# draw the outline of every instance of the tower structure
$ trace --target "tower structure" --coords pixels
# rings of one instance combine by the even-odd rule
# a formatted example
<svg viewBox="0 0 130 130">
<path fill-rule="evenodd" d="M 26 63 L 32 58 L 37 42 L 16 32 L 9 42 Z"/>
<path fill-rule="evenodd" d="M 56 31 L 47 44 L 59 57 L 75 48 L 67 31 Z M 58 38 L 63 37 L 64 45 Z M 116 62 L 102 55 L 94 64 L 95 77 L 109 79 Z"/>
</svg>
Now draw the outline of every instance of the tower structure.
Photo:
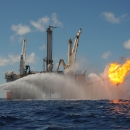
<svg viewBox="0 0 130 130">
<path fill-rule="evenodd" d="M 47 51 L 46 64 L 46 71 L 51 72 L 53 68 L 53 64 L 52 55 L 52 33 L 51 26 L 48 27 L 46 33 L 47 31 Z"/>
</svg>

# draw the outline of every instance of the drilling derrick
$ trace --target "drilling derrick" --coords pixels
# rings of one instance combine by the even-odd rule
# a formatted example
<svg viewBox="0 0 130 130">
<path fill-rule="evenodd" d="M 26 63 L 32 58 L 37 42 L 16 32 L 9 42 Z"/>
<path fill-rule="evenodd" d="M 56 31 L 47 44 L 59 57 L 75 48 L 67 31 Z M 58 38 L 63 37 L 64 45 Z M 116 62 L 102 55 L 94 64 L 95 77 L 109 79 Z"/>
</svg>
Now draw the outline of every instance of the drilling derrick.
<svg viewBox="0 0 130 130">
<path fill-rule="evenodd" d="M 52 26 L 49 26 L 49 29 L 48 27 L 46 33 L 47 31 L 47 53 L 46 66 L 46 70 L 47 72 L 51 72 L 53 68 L 53 64 L 52 55 L 52 31 L 50 27 Z"/>
</svg>

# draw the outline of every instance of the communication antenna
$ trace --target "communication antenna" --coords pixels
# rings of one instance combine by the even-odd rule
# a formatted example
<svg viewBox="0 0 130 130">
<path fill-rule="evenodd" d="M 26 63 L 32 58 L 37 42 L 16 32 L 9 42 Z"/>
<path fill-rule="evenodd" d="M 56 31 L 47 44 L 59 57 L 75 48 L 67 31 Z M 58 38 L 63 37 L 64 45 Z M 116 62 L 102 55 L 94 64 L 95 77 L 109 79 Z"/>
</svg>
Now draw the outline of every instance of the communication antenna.
<svg viewBox="0 0 130 130">
<path fill-rule="evenodd" d="M 56 28 L 58 27 L 50 26 L 48 27 L 51 28 Z"/>
</svg>

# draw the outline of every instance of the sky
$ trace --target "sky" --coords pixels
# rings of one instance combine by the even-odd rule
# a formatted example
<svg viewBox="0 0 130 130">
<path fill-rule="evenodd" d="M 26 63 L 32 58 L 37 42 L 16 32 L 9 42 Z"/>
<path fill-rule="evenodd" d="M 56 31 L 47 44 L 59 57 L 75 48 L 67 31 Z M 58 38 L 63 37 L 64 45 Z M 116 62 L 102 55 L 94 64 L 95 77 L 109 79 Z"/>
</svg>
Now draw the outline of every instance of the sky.
<svg viewBox="0 0 130 130">
<path fill-rule="evenodd" d="M 23 38 L 27 38 L 27 46 L 26 50 L 27 56 L 27 64 L 30 65 L 32 71 L 43 71 L 43 58 L 46 57 L 46 36 L 47 38 L 46 30 L 49 25 L 57 27 L 53 29 L 53 63 L 54 67 L 53 71 L 57 69 L 57 65 L 60 59 L 64 59 L 65 63 L 67 64 L 68 41 L 70 38 L 74 41 L 76 35 L 80 28 L 83 29 L 79 39 L 79 43 L 77 55 L 77 60 L 82 59 L 86 61 L 82 63 L 87 65 L 88 69 L 95 73 L 99 73 L 104 72 L 105 66 L 113 62 L 117 62 L 123 64 L 127 58 L 130 58 L 130 7 L 129 9 L 130 1 L 128 0 L 89 0 L 38 0 L 18 0 L 0 0 L 0 84 L 7 82 L 4 78 L 6 72 L 12 70 L 16 71 L 14 72 L 19 74 L 19 68 L 20 56 L 22 49 Z"/>
</svg>

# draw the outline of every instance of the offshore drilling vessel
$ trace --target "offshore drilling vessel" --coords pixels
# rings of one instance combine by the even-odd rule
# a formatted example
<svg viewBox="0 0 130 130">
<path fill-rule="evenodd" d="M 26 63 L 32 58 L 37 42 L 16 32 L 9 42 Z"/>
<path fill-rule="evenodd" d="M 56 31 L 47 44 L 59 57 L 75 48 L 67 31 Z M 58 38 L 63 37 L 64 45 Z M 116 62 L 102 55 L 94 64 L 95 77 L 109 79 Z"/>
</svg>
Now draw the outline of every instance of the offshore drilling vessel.
<svg viewBox="0 0 130 130">
<path fill-rule="evenodd" d="M 46 69 L 43 71 L 39 72 L 35 72 L 30 70 L 30 66 L 28 65 L 26 65 L 26 47 L 27 41 L 25 38 L 23 41 L 22 52 L 20 58 L 20 65 L 19 74 L 15 74 L 13 70 L 5 73 L 5 78 L 7 83 L 8 82 L 14 81 L 16 80 L 24 77 L 28 75 L 39 73 L 51 73 L 64 74 L 64 71 L 59 71 L 60 64 L 62 64 L 64 68 L 64 70 L 68 70 L 68 73 L 74 76 L 77 80 L 81 80 L 81 81 L 85 79 L 85 73 L 83 74 L 78 74 L 78 75 L 73 73 L 72 66 L 75 62 L 76 60 L 76 56 L 78 47 L 79 37 L 82 31 L 82 29 L 80 29 L 76 35 L 73 46 L 72 48 L 72 41 L 73 40 L 69 39 L 68 44 L 68 64 L 66 65 L 63 59 L 60 59 L 59 62 L 57 69 L 58 70 L 53 71 L 53 67 L 52 50 L 52 28 L 56 28 L 52 26 L 49 26 L 46 31 L 47 33 L 47 55 L 43 60 L 45 63 L 46 61 Z M 8 90 L 7 93 L 7 98 L 11 98 L 12 96 L 12 92 Z M 50 95 L 51 97 L 51 92 Z"/>
<path fill-rule="evenodd" d="M 28 65 L 26 65 L 26 48 L 27 40 L 25 39 L 23 40 L 22 53 L 21 51 L 20 61 L 20 65 L 19 74 L 15 74 L 13 70 L 10 71 L 5 73 L 5 78 L 7 83 L 8 82 L 14 81 L 28 75 L 38 73 L 45 73 L 50 72 L 59 73 L 63 74 L 64 72 L 63 71 L 59 71 L 60 64 L 62 63 L 62 64 L 65 70 L 66 69 L 70 69 L 70 66 L 71 68 L 72 64 L 74 64 L 76 60 L 76 56 L 78 47 L 79 37 L 82 31 L 82 29 L 79 30 L 77 34 L 74 42 L 74 46 L 72 48 L 72 41 L 73 40 L 69 39 L 68 44 L 68 64 L 66 65 L 63 59 L 60 59 L 58 66 L 56 71 L 53 71 L 53 67 L 52 50 L 52 29 L 50 28 L 56 28 L 52 26 L 49 26 L 46 31 L 47 33 L 47 55 L 43 60 L 45 63 L 46 61 L 46 70 L 44 71 L 39 72 L 35 72 L 30 70 L 30 66 Z"/>
</svg>

